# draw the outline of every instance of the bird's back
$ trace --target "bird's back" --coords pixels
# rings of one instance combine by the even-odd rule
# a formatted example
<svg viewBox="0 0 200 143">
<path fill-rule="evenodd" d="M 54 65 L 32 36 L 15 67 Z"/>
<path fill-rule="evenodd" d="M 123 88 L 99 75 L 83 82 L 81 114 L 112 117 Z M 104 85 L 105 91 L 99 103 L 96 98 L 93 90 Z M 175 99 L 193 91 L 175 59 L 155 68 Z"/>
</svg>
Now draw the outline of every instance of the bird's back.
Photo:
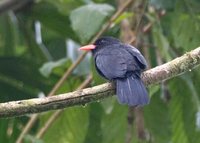
<svg viewBox="0 0 200 143">
<path fill-rule="evenodd" d="M 94 57 L 96 62 L 96 67 L 98 72 L 107 79 L 111 80 L 117 78 L 123 78 L 127 76 L 132 72 L 140 72 L 140 68 L 138 65 L 137 61 L 136 61 L 134 56 L 121 44 L 122 45 L 116 44 L 112 44 L 114 45 L 105 46 L 98 51 L 95 55 Z"/>
</svg>

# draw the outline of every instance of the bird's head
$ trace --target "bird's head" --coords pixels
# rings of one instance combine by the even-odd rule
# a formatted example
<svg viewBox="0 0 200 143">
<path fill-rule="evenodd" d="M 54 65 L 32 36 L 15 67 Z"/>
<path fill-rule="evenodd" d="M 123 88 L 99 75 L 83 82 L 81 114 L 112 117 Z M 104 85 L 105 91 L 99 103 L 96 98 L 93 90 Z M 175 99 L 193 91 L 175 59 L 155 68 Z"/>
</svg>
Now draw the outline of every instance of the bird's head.
<svg viewBox="0 0 200 143">
<path fill-rule="evenodd" d="M 105 37 L 102 37 L 98 39 L 94 42 L 94 44 L 87 45 L 80 48 L 80 50 L 91 51 L 92 49 L 92 52 L 96 51 L 98 49 L 105 47 L 109 45 L 121 43 L 120 42 L 118 39 L 111 37 L 107 37 L 109 36 Z"/>
</svg>

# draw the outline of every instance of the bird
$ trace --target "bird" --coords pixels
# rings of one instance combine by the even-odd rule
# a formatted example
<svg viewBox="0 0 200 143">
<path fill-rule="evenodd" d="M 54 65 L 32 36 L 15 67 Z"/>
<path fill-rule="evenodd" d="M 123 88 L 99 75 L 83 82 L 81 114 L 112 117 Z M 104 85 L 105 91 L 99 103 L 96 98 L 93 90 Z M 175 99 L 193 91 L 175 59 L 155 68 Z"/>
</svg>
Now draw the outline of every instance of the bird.
<svg viewBox="0 0 200 143">
<path fill-rule="evenodd" d="M 147 67 L 147 63 L 145 59 L 138 49 L 128 44 L 123 43 L 118 39 L 113 37 L 107 36 L 98 39 L 92 44 L 81 47 L 80 50 L 91 51 L 92 53 L 96 69 L 100 76 L 101 76 L 110 81 L 114 81 L 116 85 L 116 93 L 118 101 L 121 104 L 125 104 L 129 106 L 143 106 L 149 103 L 149 96 L 146 88 L 142 80 L 141 79 L 141 74 Z"/>
</svg>

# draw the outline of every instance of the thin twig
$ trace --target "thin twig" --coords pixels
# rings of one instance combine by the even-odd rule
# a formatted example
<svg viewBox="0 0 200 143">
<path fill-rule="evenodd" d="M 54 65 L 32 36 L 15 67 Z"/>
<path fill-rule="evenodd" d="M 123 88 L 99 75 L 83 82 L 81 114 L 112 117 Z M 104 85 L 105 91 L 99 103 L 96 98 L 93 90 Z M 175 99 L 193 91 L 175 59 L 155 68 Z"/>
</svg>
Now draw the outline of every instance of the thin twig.
<svg viewBox="0 0 200 143">
<path fill-rule="evenodd" d="M 135 30 L 135 35 L 137 36 L 140 29 L 140 26 L 142 21 L 143 15 L 144 17 L 145 10 L 148 4 L 148 2 L 149 1 L 145 0 L 141 3 L 144 3 L 142 8 L 138 21 L 137 19 L 137 24 Z"/>
<path fill-rule="evenodd" d="M 62 84 L 73 71 L 79 64 L 84 58 L 87 54 L 87 52 L 84 52 L 69 68 L 56 84 L 52 89 L 50 92 L 47 96 L 51 96 L 55 94 L 55 93 Z M 121 15 L 122 13 L 129 5 L 132 1 L 133 0 L 127 0 L 123 6 L 113 15 L 110 19 L 102 28 L 91 41 L 90 43 L 94 43 L 94 41 L 95 41 L 108 29 L 115 19 Z M 29 130 L 33 125 L 36 120 L 30 119 L 24 128 L 22 132 L 18 138 L 16 143 L 21 143 L 24 136 Z M 39 115 L 36 115 L 32 118 L 36 118 L 38 117 L 34 117 Z"/>
<path fill-rule="evenodd" d="M 86 87 L 92 82 L 92 78 L 93 78 L 92 74 L 89 74 L 89 76 L 87 78 L 77 89 L 78 90 L 82 89 Z"/>
<path fill-rule="evenodd" d="M 55 112 L 54 112 L 45 123 L 41 129 L 40 129 L 36 135 L 36 138 L 41 138 L 52 124 L 63 112 L 65 110 L 59 110 Z M 92 75 L 90 74 L 88 77 L 77 89 L 78 90 L 82 89 L 86 87 L 91 83 L 92 79 Z"/>
<path fill-rule="evenodd" d="M 106 83 L 101 85 L 72 92 L 49 97 L 30 99 L 26 100 L 14 101 L 4 103 L 0 103 L 0 118 L 6 118 L 11 117 L 22 116 L 27 114 L 36 113 L 53 110 L 60 109 L 77 105 L 81 105 L 99 100 L 105 98 L 109 97 L 115 94 L 113 85 L 110 83 Z M 191 71 L 191 70 L 199 65 L 200 65 L 200 47 L 199 47 L 189 52 L 188 52 L 182 56 L 160 66 L 158 66 L 154 68 L 144 72 L 142 75 L 142 79 L 145 84 L 146 85 L 155 84 L 160 82 L 182 74 L 187 71 Z"/>
<path fill-rule="evenodd" d="M 127 123 L 127 129 L 125 143 L 131 143 L 133 135 L 133 128 L 134 114 L 134 108 L 136 107 L 130 107 L 128 108 Z"/>
<path fill-rule="evenodd" d="M 135 123 L 137 136 L 139 140 L 143 140 L 147 139 L 147 136 L 144 125 L 144 121 L 143 108 L 139 107 L 137 109 L 136 107 L 134 111 L 135 119 Z"/>
</svg>

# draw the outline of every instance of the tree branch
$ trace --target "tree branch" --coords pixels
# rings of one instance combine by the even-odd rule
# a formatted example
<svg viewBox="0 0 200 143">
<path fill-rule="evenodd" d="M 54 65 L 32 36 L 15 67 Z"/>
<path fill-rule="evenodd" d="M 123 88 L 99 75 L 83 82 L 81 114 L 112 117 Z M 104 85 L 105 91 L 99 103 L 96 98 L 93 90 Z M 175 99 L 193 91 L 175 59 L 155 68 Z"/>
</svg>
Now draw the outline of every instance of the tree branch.
<svg viewBox="0 0 200 143">
<path fill-rule="evenodd" d="M 57 118 L 58 120 L 58 117 L 65 111 L 63 110 L 58 110 L 52 114 L 48 119 L 43 126 L 38 132 L 36 135 L 36 138 L 41 138 L 45 133 L 48 129 L 53 123 Z M 92 80 L 92 74 L 90 74 L 86 80 L 79 86 L 77 90 L 83 89 L 84 88 L 90 84 Z"/>
<path fill-rule="evenodd" d="M 72 106 L 79 105 L 83 105 L 87 103 L 93 102 L 104 98 L 109 97 L 115 94 L 114 91 L 114 85 L 113 87 L 111 83 L 106 83 L 101 85 L 72 92 L 49 97 L 32 99 L 17 101 L 13 101 L 5 103 L 1 103 L 0 106 L 0 118 L 20 116 L 27 114 L 36 113 L 52 110 L 61 109 Z M 147 86 L 151 84 L 154 84 L 159 82 L 163 80 L 166 80 L 184 73 L 184 72 L 189 71 L 196 67 L 200 64 L 200 47 L 199 47 L 189 52 L 188 52 L 182 56 L 162 65 L 149 70 L 144 72 L 142 76 L 142 79 Z"/>
</svg>

